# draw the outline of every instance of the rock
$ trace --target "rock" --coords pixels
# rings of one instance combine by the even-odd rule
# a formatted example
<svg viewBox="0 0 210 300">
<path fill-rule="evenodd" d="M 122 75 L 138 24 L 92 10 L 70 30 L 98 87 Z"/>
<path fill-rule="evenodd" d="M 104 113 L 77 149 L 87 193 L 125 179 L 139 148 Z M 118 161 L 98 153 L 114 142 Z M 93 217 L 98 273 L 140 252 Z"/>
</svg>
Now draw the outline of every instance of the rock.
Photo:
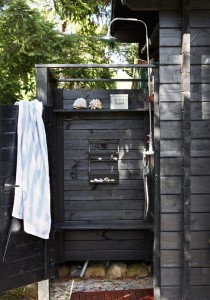
<svg viewBox="0 0 210 300">
<path fill-rule="evenodd" d="M 127 266 L 126 264 L 122 262 L 117 262 L 119 263 L 111 263 L 108 268 L 107 271 L 107 277 L 114 278 L 118 278 L 123 277 L 127 275 Z"/>
<path fill-rule="evenodd" d="M 70 272 L 70 268 L 66 265 L 61 265 L 59 268 L 58 274 L 60 278 L 64 278 L 68 276 Z"/>
<path fill-rule="evenodd" d="M 149 270 L 147 266 L 146 267 L 145 263 L 136 263 L 129 265 L 127 268 L 127 275 L 133 277 L 145 278 L 146 277 L 149 275 Z"/>
<path fill-rule="evenodd" d="M 80 276 L 82 270 L 82 266 L 78 265 L 79 266 L 73 265 L 72 265 L 70 269 L 70 276 L 72 277 L 76 277 Z"/>
<path fill-rule="evenodd" d="M 36 300 L 38 299 L 38 285 L 39 284 L 36 283 L 32 284 L 25 286 L 25 289 L 24 296 L 27 298 L 25 299 Z"/>
<path fill-rule="evenodd" d="M 104 264 L 98 263 L 97 264 L 93 264 L 88 266 L 87 268 L 84 276 L 87 277 L 104 277 L 106 274 L 106 266 Z"/>
</svg>

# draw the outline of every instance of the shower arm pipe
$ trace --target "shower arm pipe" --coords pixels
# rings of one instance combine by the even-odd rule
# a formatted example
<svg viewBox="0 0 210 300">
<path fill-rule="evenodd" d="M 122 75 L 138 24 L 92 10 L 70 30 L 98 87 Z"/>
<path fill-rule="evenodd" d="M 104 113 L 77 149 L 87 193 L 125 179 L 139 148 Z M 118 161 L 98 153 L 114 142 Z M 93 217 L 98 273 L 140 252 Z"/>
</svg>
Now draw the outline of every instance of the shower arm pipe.
<svg viewBox="0 0 210 300">
<path fill-rule="evenodd" d="M 112 37 L 111 32 L 111 27 L 114 22 L 119 21 L 125 21 L 138 22 L 144 25 L 145 29 L 146 41 L 146 52 L 147 62 L 148 66 L 150 62 L 149 59 L 149 46 L 148 29 L 146 23 L 140 19 L 132 18 L 114 18 L 110 23 L 108 29 L 107 37 Z M 152 137 L 152 122 L 151 117 L 152 119 L 151 112 L 151 104 L 149 100 L 149 147 L 148 154 L 153 154 Z M 151 90 L 150 83 L 151 85 L 150 79 L 151 81 L 150 74 L 150 68 L 148 68 L 148 95 L 150 98 Z"/>
</svg>

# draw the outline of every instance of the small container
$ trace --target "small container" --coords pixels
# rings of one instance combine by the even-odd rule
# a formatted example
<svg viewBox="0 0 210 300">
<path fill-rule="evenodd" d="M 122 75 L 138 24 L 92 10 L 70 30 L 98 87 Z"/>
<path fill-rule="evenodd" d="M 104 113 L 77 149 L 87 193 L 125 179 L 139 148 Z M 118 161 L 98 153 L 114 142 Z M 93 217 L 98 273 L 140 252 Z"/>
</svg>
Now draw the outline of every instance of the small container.
<svg viewBox="0 0 210 300">
<path fill-rule="evenodd" d="M 128 109 L 128 94 L 110 94 L 110 109 Z"/>
</svg>

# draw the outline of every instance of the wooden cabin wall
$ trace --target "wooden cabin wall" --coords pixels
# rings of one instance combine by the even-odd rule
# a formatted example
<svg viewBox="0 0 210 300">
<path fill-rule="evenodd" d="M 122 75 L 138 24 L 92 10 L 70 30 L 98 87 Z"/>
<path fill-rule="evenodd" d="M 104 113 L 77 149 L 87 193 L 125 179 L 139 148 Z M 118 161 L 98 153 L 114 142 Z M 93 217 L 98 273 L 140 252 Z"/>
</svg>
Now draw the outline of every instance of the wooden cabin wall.
<svg viewBox="0 0 210 300">
<path fill-rule="evenodd" d="M 179 11 L 160 11 L 160 49 L 159 58 L 160 62 L 159 75 L 160 127 L 160 212 L 161 216 L 160 233 L 160 247 L 161 255 L 160 259 L 161 289 L 161 299 L 167 299 L 174 300 L 181 299 L 182 283 L 182 216 L 182 197 L 181 193 L 182 171 L 181 144 L 182 135 L 181 130 L 182 123 L 181 118 L 181 87 L 180 83 L 181 75 L 181 19 Z"/>
<path fill-rule="evenodd" d="M 204 10 L 205 6 L 203 5 L 203 10 L 198 9 L 192 9 L 190 15 L 191 52 L 191 123 L 192 133 L 191 141 L 192 145 L 191 152 L 191 225 L 192 232 L 191 237 L 191 254 L 192 258 L 191 269 L 191 278 L 192 300 L 199 299 L 210 299 L 210 246 L 209 242 L 210 236 L 210 151 L 210 76 L 210 9 Z"/>
<path fill-rule="evenodd" d="M 63 188 L 63 203 L 60 194 L 58 203 L 62 208 L 61 214 L 57 217 L 56 223 L 63 223 L 65 228 L 62 239 L 63 246 L 58 247 L 64 252 L 60 254 L 58 260 L 62 259 L 67 261 L 80 260 L 151 260 L 152 254 L 152 234 L 150 229 L 153 223 L 144 222 L 144 205 L 143 168 L 142 153 L 146 143 L 146 135 L 148 131 L 148 109 L 144 107 L 146 94 L 144 90 L 63 90 L 62 95 L 62 105 L 65 112 L 55 114 L 56 118 L 60 118 L 57 137 L 61 140 L 55 144 L 63 148 L 63 157 L 58 172 Z M 95 161 L 89 151 L 89 146 L 97 142 L 96 149 L 100 153 L 100 149 L 107 152 L 107 156 L 117 149 L 119 143 L 119 157 L 118 164 L 114 166 L 112 161 Z M 88 109 L 78 110 L 72 109 L 75 99 L 83 97 L 88 101 L 98 97 L 104 104 L 104 109 L 100 111 Z M 125 93 L 129 94 L 129 110 L 110 110 L 110 97 L 112 93 L 119 94 Z M 90 175 L 102 177 L 117 169 L 119 170 L 119 179 L 116 183 L 102 184 L 90 182 Z M 60 147 L 58 154 L 62 152 Z"/>
<path fill-rule="evenodd" d="M 183 261 L 183 222 L 182 165 L 182 132 L 181 71 L 181 42 L 182 36 L 181 31 L 182 23 L 180 11 L 160 11 L 160 84 L 159 89 L 160 111 L 160 178 L 161 190 L 160 194 L 161 210 L 161 240 L 160 244 L 161 256 L 161 299 L 182 299 Z M 210 69 L 209 65 L 210 59 L 210 7 L 201 10 L 195 1 L 191 1 L 190 21 L 191 51 L 190 61 L 191 65 L 190 73 L 191 91 L 190 107 L 191 115 L 191 157 L 190 161 L 191 167 L 191 196 L 191 267 L 189 278 L 191 285 L 191 299 L 210 299 L 210 247 L 209 243 L 210 231 L 210 224 L 209 220 L 210 212 L 210 173 L 209 169 L 210 157 L 210 121 L 210 85 Z"/>
</svg>

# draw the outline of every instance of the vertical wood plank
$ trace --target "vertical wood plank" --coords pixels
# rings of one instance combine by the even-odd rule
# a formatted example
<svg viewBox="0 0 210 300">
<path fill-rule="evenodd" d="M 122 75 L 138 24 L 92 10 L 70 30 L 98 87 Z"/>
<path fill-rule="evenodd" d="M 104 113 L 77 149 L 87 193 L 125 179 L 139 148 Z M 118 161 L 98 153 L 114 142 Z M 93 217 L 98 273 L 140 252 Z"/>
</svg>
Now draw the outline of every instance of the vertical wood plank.
<svg viewBox="0 0 210 300">
<path fill-rule="evenodd" d="M 45 281 L 38 282 L 38 300 L 50 300 L 49 287 L 49 280 L 43 280 Z"/>
<path fill-rule="evenodd" d="M 191 131 L 191 126 L 190 119 L 191 121 L 190 106 L 190 28 L 189 30 L 190 24 L 190 5 L 189 0 L 183 0 L 182 5 L 182 47 L 181 82 L 182 108 L 182 158 L 183 172 L 182 176 L 183 198 L 183 259 L 182 282 L 182 300 L 191 300 L 191 184 L 190 163 Z"/>
<path fill-rule="evenodd" d="M 154 73 L 155 82 L 154 93 L 155 91 L 154 98 L 154 162 L 155 168 L 154 173 L 155 171 L 155 190 L 154 195 L 155 193 L 154 206 L 154 249 L 153 253 L 154 253 L 153 257 L 154 277 L 154 300 L 160 299 L 160 122 L 159 99 L 159 94 L 158 96 L 159 85 L 158 70 L 155 70 Z"/>
<path fill-rule="evenodd" d="M 41 67 L 37 67 L 36 72 L 36 98 L 44 104 L 42 105 L 47 105 L 48 103 L 48 69 L 46 68 Z"/>
</svg>

